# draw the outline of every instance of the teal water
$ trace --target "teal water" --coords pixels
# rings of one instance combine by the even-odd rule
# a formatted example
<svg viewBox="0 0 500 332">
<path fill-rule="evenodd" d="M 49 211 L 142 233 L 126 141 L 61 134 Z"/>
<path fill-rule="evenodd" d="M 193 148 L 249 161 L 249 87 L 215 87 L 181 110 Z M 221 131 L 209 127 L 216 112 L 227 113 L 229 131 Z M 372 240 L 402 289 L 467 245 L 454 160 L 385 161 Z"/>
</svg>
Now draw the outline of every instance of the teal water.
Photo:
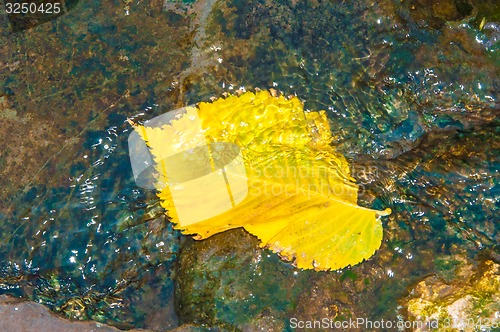
<svg viewBox="0 0 500 332">
<path fill-rule="evenodd" d="M 82 152 L 75 156 L 75 163 L 67 170 L 71 185 L 66 188 L 33 187 L 18 200 L 24 204 L 16 208 L 13 219 L 2 224 L 2 256 L 5 260 L 1 270 L 3 289 L 18 296 L 27 297 L 75 319 L 111 320 L 126 328 L 138 323 L 131 318 L 132 312 L 122 309 L 124 301 L 132 301 L 142 293 L 140 289 L 146 283 L 159 283 L 157 296 L 163 299 L 172 296 L 173 286 L 170 277 L 170 269 L 182 240 L 166 220 L 153 192 L 147 192 L 135 186 L 129 163 L 127 141 L 129 129 L 121 130 L 113 126 L 101 132 L 89 132 Z M 82 162 L 88 159 L 93 167 L 83 169 Z M 136 306 L 141 307 L 139 299 Z M 158 271 L 163 271 L 159 277 Z"/>
<path fill-rule="evenodd" d="M 350 4 L 343 2 L 299 2 L 230 1 L 226 3 L 216 2 L 206 23 L 207 39 L 202 46 L 222 45 L 222 61 L 215 70 L 212 64 L 200 66 L 181 83 L 180 72 L 194 65 L 177 53 L 155 63 L 145 50 L 161 42 L 142 33 L 140 18 L 132 23 L 100 14 L 96 5 L 80 3 L 78 8 L 84 17 L 72 16 L 46 29 L 75 49 L 60 54 L 62 60 L 73 52 L 83 55 L 88 47 L 94 47 L 94 55 L 85 68 L 74 64 L 69 73 L 84 80 L 73 89 L 81 101 L 103 96 L 112 99 L 130 89 L 130 101 L 121 101 L 99 120 L 100 129 L 83 128 L 83 143 L 67 164 L 46 164 L 52 172 L 69 178 L 69 186 L 47 185 L 28 186 L 12 199 L 13 215 L 3 216 L 0 231 L 0 292 L 38 301 L 71 318 L 97 320 L 125 328 L 150 326 L 154 311 L 165 315 L 163 329 L 190 322 L 233 329 L 251 325 L 260 315 L 272 317 L 272 326 L 286 328 L 285 320 L 303 309 L 305 299 L 313 287 L 323 287 L 328 274 L 296 270 L 267 251 L 256 251 L 250 239 L 232 247 L 221 237 L 211 243 L 216 254 L 197 262 L 194 257 L 210 250 L 175 232 L 164 217 L 153 192 L 136 187 L 129 164 L 127 138 L 130 131 L 125 118 L 148 119 L 174 108 L 176 93 L 183 104 L 192 104 L 244 86 L 247 90 L 273 87 L 286 95 L 297 94 L 311 110 L 327 109 L 335 139 L 332 143 L 352 162 L 354 175 L 363 186 L 359 204 L 376 208 L 392 207 L 393 213 L 384 223 L 384 244 L 371 261 L 331 275 L 342 275 L 341 280 L 365 280 L 371 285 L 362 291 L 342 290 L 353 296 L 351 309 L 374 318 L 398 316 L 397 307 L 410 285 L 439 268 L 427 260 L 435 255 L 451 256 L 459 252 L 473 258 L 490 251 L 498 255 L 500 195 L 499 182 L 500 157 L 499 96 L 500 46 L 496 29 L 478 29 L 478 18 L 473 16 L 425 25 L 407 6 L 391 2 Z M 155 11 L 154 16 L 168 15 L 167 24 L 185 26 L 180 13 Z M 124 49 L 132 63 L 128 72 L 113 66 Z M 380 266 L 387 276 L 375 284 L 368 270 Z M 14 46 L 30 36 L 26 35 L 4 36 Z M 4 79 L 4 86 L 14 92 L 19 86 L 14 78 Z M 166 82 L 152 78 L 159 70 L 169 77 Z M 47 98 L 56 102 L 67 97 L 56 92 Z M 98 35 L 98 42 L 88 41 L 84 34 Z M 112 3 L 106 8 L 112 13 L 122 8 Z M 328 300 L 325 295 L 312 300 L 313 305 Z M 107 82 L 113 82 L 113 89 L 104 88 Z M 68 120 L 67 128 L 78 127 Z"/>
</svg>

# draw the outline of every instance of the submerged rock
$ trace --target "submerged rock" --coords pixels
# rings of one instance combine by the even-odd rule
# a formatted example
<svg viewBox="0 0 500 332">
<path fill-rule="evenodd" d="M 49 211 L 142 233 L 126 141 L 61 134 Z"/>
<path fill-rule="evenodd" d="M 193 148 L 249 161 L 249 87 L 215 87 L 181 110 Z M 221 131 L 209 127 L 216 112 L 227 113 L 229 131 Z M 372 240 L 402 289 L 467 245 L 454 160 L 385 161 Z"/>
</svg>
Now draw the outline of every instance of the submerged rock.
<svg viewBox="0 0 500 332">
<path fill-rule="evenodd" d="M 183 249 L 177 271 L 176 303 L 180 322 L 185 323 L 205 324 L 216 327 L 232 329 L 253 329 L 260 327 L 269 331 L 282 330 L 287 324 L 283 313 L 290 312 L 295 306 L 301 289 L 308 286 L 307 278 L 311 273 L 299 272 L 289 264 L 283 262 L 273 253 L 258 248 L 258 239 L 240 229 L 215 235 L 203 241 L 188 241 Z"/>
</svg>

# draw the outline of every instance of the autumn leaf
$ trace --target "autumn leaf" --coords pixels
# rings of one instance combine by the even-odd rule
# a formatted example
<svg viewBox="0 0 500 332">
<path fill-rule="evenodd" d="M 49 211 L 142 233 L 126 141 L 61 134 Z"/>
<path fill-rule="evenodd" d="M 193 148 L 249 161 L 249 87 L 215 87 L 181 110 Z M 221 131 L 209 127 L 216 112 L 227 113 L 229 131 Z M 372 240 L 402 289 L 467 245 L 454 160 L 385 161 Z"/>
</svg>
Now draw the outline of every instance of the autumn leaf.
<svg viewBox="0 0 500 332">
<path fill-rule="evenodd" d="M 161 127 L 153 127 L 134 125 L 136 131 L 146 143 L 154 157 L 156 172 L 156 187 L 162 205 L 168 212 L 177 229 L 200 240 L 229 229 L 242 227 L 260 239 L 261 245 L 277 253 L 284 259 L 303 269 L 332 270 L 356 264 L 372 256 L 381 244 L 383 232 L 380 217 L 390 214 L 390 209 L 379 211 L 357 206 L 358 187 L 351 176 L 348 161 L 331 146 L 332 136 L 325 111 L 305 112 L 299 98 L 276 96 L 267 91 L 259 91 L 227 96 L 210 103 L 200 103 L 195 107 L 187 107 L 185 112 Z"/>
</svg>

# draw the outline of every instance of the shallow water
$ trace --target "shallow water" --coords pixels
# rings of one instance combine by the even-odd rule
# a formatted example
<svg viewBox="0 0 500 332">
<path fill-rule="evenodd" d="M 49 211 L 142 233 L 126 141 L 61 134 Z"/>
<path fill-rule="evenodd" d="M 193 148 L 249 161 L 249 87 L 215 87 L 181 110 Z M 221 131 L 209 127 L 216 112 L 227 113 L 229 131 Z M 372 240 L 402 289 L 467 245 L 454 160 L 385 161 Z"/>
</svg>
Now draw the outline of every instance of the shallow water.
<svg viewBox="0 0 500 332">
<path fill-rule="evenodd" d="M 2 267 L 3 287 L 17 295 L 29 297 L 71 317 L 81 319 L 113 320 L 128 323 L 131 313 L 121 309 L 133 292 L 137 296 L 136 288 L 147 280 L 154 283 L 156 269 L 166 270 L 159 291 L 171 296 L 172 286 L 169 276 L 169 266 L 175 260 L 181 239 L 167 222 L 153 192 L 142 190 L 135 185 L 129 164 L 127 141 L 130 129 L 121 130 L 115 125 L 104 131 L 89 133 L 84 149 L 74 158 L 75 162 L 69 171 L 70 185 L 65 188 L 32 187 L 20 200 L 24 204 L 17 207 L 13 220 L 2 225 L 3 240 L 1 249 L 3 257 L 7 258 Z M 92 167 L 82 170 L 82 160 L 88 160 Z M 121 293 L 120 297 L 115 297 L 115 293 Z"/>
<path fill-rule="evenodd" d="M 139 189 L 133 181 L 126 142 L 130 130 L 125 117 L 141 120 L 154 117 L 180 105 L 192 104 L 240 88 L 271 88 L 300 97 L 308 110 L 327 109 L 337 149 L 353 163 L 353 175 L 363 187 L 359 204 L 379 209 L 391 206 L 393 213 L 385 222 L 384 244 L 372 260 L 347 270 L 362 278 L 375 266 L 386 274 L 380 281 L 352 298 L 354 310 L 374 318 L 398 316 L 398 303 L 406 294 L 408 286 L 438 269 L 428 257 L 464 254 L 475 259 L 479 253 L 498 253 L 500 196 L 499 182 L 500 150 L 498 111 L 500 46 L 495 28 L 479 30 L 476 16 L 452 21 L 442 26 L 429 25 L 403 5 L 390 2 L 350 4 L 343 3 L 293 4 L 289 2 L 233 1 L 215 2 L 205 24 L 205 40 L 180 40 L 190 23 L 181 17 L 187 5 L 179 4 L 180 11 L 161 11 L 141 4 L 134 7 L 136 14 L 128 22 L 121 5 L 79 4 L 66 18 L 17 35 L 1 34 L 11 54 L 27 40 L 36 52 L 53 44 L 35 39 L 51 32 L 63 46 L 54 53 L 53 75 L 59 77 L 57 63 L 86 56 L 88 47 L 92 49 L 92 59 L 85 68 L 69 62 L 72 75 L 60 74 L 61 86 L 40 86 L 42 102 L 23 101 L 23 82 L 30 82 L 30 68 L 2 76 L 5 88 L 15 92 L 11 98 L 20 115 L 35 104 L 47 109 L 60 104 L 69 115 L 57 120 L 80 140 L 77 150 L 66 149 L 41 167 L 54 178 L 68 179 L 64 184 L 35 180 L 24 185 L 4 204 L 8 205 L 0 229 L 0 292 L 32 299 L 72 318 L 97 320 L 123 327 L 150 327 L 154 311 L 163 313 L 161 330 L 178 325 L 173 302 L 175 286 L 178 302 L 191 305 L 177 308 L 181 322 L 244 327 L 268 310 L 276 327 L 301 309 L 303 299 L 313 287 L 324 286 L 325 273 L 296 271 L 267 250 L 251 261 L 254 246 L 241 242 L 248 256 L 234 248 L 248 264 L 241 267 L 239 259 L 225 254 L 212 256 L 195 266 L 184 282 L 175 278 L 187 275 L 180 262 L 181 248 L 185 244 L 184 263 L 204 247 L 173 231 L 159 207 L 154 192 Z M 153 37 L 160 27 L 140 21 L 147 15 L 179 30 L 179 37 L 172 35 Z M 213 293 L 204 291 L 214 285 L 202 278 L 220 280 L 233 288 Z M 229 246 L 222 237 L 212 243 L 216 251 Z M 203 297 L 216 308 L 203 316 Z M 256 278 L 260 291 L 249 294 L 252 275 Z M 65 91 L 63 84 L 73 84 L 73 77 L 80 77 L 73 92 Z M 175 50 L 162 44 L 161 37 L 174 39 Z M 290 292 L 284 292 L 281 285 L 291 283 Z M 123 56 L 131 61 L 122 71 Z M 87 39 L 86 34 L 96 36 L 98 40 Z M 326 295 L 311 303 L 326 301 Z"/>
</svg>

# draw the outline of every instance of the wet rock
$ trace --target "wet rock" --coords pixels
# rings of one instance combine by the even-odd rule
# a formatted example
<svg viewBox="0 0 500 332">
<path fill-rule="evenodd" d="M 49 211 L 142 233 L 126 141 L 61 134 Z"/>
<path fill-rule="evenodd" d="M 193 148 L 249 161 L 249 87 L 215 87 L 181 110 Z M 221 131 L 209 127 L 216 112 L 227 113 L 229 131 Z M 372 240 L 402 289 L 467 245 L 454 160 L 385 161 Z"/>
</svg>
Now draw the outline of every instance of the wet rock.
<svg viewBox="0 0 500 332">
<path fill-rule="evenodd" d="M 426 0 L 414 0 L 410 2 L 411 14 L 416 21 L 423 25 L 428 25 L 438 29 L 443 27 L 447 21 L 454 21 L 463 19 L 472 14 L 474 8 L 471 2 L 467 0 L 443 0 L 438 2 Z"/>
<path fill-rule="evenodd" d="M 22 302 L 18 300 L 2 295 L 0 297 L 0 331 L 14 331 L 18 332 L 37 331 L 70 332 L 99 332 L 97 331 L 108 332 L 119 331 L 118 329 L 102 324 L 94 322 L 74 322 L 66 320 L 52 314 L 45 306 L 30 302 Z M 145 330 L 129 330 L 132 331 L 147 331 Z"/>
<path fill-rule="evenodd" d="M 307 284 L 307 277 L 312 273 L 298 271 L 289 264 L 283 262 L 274 254 L 258 248 L 258 239 L 239 229 L 212 236 L 204 241 L 189 241 L 183 248 L 177 272 L 176 302 L 180 323 L 205 324 L 209 326 L 231 329 L 254 330 L 259 327 L 271 331 L 282 330 L 286 323 L 286 313 L 291 311 L 296 304 L 298 295 Z"/>
<path fill-rule="evenodd" d="M 426 325 L 416 331 L 427 331 L 433 326 L 439 326 L 441 330 L 452 330 L 459 329 L 463 331 L 474 331 L 481 328 L 491 328 L 499 325 L 498 314 L 500 307 L 500 265 L 491 260 L 483 260 L 476 267 L 475 263 L 462 257 L 449 257 L 448 261 L 458 258 L 453 269 L 455 276 L 450 280 L 439 275 L 433 275 L 425 278 L 419 282 L 410 290 L 410 294 L 403 304 L 407 319 L 422 322 Z"/>
</svg>

